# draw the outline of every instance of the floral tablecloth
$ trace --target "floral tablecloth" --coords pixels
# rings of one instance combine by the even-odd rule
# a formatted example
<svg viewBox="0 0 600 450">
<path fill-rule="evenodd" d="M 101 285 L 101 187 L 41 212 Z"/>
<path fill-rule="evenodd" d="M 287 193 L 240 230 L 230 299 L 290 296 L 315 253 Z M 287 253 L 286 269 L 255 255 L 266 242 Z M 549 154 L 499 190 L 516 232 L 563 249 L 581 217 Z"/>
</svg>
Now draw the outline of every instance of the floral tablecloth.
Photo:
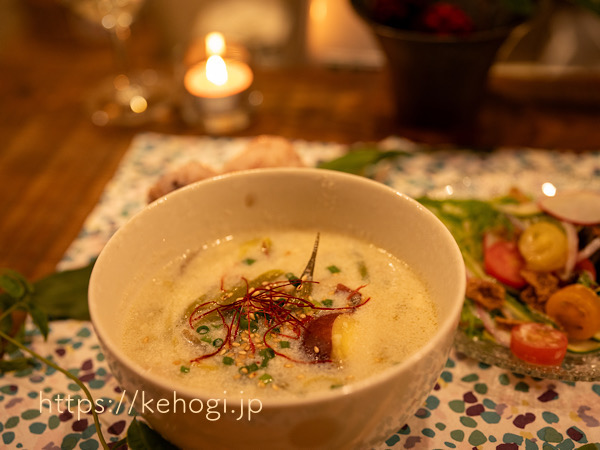
<svg viewBox="0 0 600 450">
<path fill-rule="evenodd" d="M 589 448 L 600 448 L 600 382 L 566 382 L 531 378 L 486 365 L 453 351 L 436 385 L 424 403 L 403 428 L 388 437 L 376 449 L 459 449 L 472 448 L 505 450 L 520 449 L 574 449 L 589 444 Z M 559 187 L 592 187 L 600 190 L 600 151 L 578 154 L 526 149 L 499 149 L 486 153 L 455 149 L 430 151 L 403 139 L 391 138 L 379 143 L 382 148 L 404 150 L 410 154 L 379 172 L 380 180 L 409 195 L 459 195 L 481 197 L 506 191 L 514 183 L 533 194 L 547 182 Z M 218 170 L 227 159 L 244 148 L 247 139 L 172 136 L 144 133 L 136 137 L 100 201 L 60 264 L 59 269 L 75 268 L 86 264 L 99 253 L 107 240 L 121 225 L 144 206 L 149 188 L 161 174 L 190 160 L 198 160 Z M 0 376 L 0 447 L 19 449 L 95 449 L 99 446 L 89 406 L 78 386 L 59 372 L 40 364 L 33 368 Z M 106 438 L 114 442 L 123 437 L 132 418 L 129 404 L 107 366 L 90 322 L 70 321 L 52 322 L 50 336 L 46 342 L 31 330 L 33 348 L 68 369 L 87 385 L 96 399 L 103 407 L 100 416 Z M 347 150 L 346 146 L 329 143 L 294 141 L 297 151 L 308 165 L 340 156 Z"/>
</svg>

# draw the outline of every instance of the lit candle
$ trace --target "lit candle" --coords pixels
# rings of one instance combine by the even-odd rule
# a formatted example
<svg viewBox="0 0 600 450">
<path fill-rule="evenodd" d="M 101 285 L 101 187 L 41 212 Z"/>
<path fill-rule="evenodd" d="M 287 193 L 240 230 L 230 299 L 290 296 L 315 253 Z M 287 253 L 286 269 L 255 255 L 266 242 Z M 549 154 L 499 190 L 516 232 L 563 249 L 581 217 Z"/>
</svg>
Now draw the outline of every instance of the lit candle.
<svg viewBox="0 0 600 450">
<path fill-rule="evenodd" d="M 253 74 L 248 65 L 240 61 L 226 60 L 217 55 L 213 55 L 205 62 L 196 65 L 188 70 L 185 76 L 184 83 L 187 90 L 194 96 L 208 98 L 221 98 L 238 94 L 248 89 L 252 83 L 253 79 Z"/>
<path fill-rule="evenodd" d="M 184 74 L 183 84 L 188 94 L 187 105 L 184 109 L 184 119 L 190 123 L 201 123 L 207 132 L 218 134 L 223 134 L 246 127 L 249 122 L 249 96 L 254 77 L 251 69 L 247 63 L 230 57 L 231 53 L 226 51 L 225 41 L 221 33 L 210 33 L 205 38 L 206 59 L 191 66 Z"/>
<path fill-rule="evenodd" d="M 207 98 L 223 98 L 238 94 L 248 89 L 253 81 L 253 74 L 249 66 L 245 62 L 229 59 L 224 59 L 221 55 L 225 55 L 225 41 L 220 33 L 210 33 L 205 40 L 208 59 L 190 68 L 185 75 L 184 82 L 187 91 L 196 97 Z"/>
</svg>

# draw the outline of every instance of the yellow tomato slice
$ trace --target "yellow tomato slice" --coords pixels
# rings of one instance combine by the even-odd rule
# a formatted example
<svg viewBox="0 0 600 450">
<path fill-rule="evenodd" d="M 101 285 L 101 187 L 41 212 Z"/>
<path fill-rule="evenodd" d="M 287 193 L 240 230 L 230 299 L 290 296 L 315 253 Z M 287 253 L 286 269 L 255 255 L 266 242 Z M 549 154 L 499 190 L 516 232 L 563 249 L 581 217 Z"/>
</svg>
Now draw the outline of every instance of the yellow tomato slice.
<svg viewBox="0 0 600 450">
<path fill-rule="evenodd" d="M 560 227 L 550 222 L 538 222 L 527 227 L 521 235 L 518 242 L 518 247 L 521 254 L 525 260 L 528 268 L 534 271 L 542 272 L 557 270 L 564 267 L 567 258 L 568 246 L 566 235 Z"/>
<path fill-rule="evenodd" d="M 600 330 L 600 298 L 594 291 L 587 287 L 580 284 L 574 284 L 565 287 L 554 293 L 548 300 L 545 306 L 546 314 L 560 324 L 568 335 L 570 339 L 577 340 L 585 340 L 590 338 Z"/>
</svg>

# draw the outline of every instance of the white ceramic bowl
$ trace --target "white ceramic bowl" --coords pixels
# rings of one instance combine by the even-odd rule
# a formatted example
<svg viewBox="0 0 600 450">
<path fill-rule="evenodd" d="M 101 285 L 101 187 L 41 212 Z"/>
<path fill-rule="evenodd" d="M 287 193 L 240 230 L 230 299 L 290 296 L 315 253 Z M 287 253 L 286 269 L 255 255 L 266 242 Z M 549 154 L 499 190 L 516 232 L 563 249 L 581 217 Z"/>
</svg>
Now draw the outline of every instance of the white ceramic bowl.
<svg viewBox="0 0 600 450">
<path fill-rule="evenodd" d="M 434 385 L 446 361 L 458 321 L 465 288 L 465 275 L 462 257 L 453 237 L 436 217 L 415 201 L 379 183 L 360 177 L 337 172 L 303 168 L 299 169 L 262 169 L 231 174 L 199 182 L 174 192 L 148 206 L 125 225 L 112 237 L 97 260 L 90 280 L 89 304 L 92 320 L 111 370 L 130 397 L 136 396 L 134 404 L 153 428 L 181 448 L 232 449 L 340 449 L 365 448 L 380 443 L 400 428 L 422 403 Z M 199 386 L 194 390 L 147 375 L 143 369 L 124 354 L 119 345 L 121 316 L 114 313 L 123 309 L 124 293 L 137 281 L 152 276 L 168 261 L 204 243 L 243 230 L 270 229 L 274 227 L 297 227 L 349 233 L 368 240 L 406 261 L 423 277 L 439 310 L 439 329 L 426 345 L 402 363 L 376 376 L 346 387 L 295 400 L 263 400 L 260 411 L 247 418 L 247 405 L 242 397 L 222 397 L 208 419 L 208 398 Z M 153 398 L 153 414 L 141 404 L 143 394 L 146 401 Z M 183 412 L 183 401 L 197 411 L 202 403 L 202 412 Z M 156 405 L 161 398 L 166 402 L 161 413 Z M 175 409 L 174 399 L 182 399 Z M 260 406 L 256 403 L 251 406 L 256 411 Z"/>
</svg>

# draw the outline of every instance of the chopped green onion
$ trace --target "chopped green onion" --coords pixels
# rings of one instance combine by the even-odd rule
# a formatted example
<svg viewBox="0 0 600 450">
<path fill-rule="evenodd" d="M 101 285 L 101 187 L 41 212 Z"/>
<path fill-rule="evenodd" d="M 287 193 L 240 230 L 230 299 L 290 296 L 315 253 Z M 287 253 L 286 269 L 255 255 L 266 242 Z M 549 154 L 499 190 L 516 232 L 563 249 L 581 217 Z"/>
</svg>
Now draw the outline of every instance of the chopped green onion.
<svg viewBox="0 0 600 450">
<path fill-rule="evenodd" d="M 249 323 L 246 317 L 242 317 L 241 319 L 240 317 L 239 328 L 242 330 L 246 330 L 250 329 L 251 332 L 256 332 L 258 329 L 258 325 L 256 321 L 250 321 Z"/>
<path fill-rule="evenodd" d="M 255 259 L 251 258 L 247 258 L 242 261 L 242 262 L 247 265 L 249 266 L 255 263 L 256 261 Z"/>
<path fill-rule="evenodd" d="M 260 367 L 266 367 L 268 364 L 269 360 L 275 357 L 275 353 L 273 349 L 272 348 L 268 348 L 261 350 L 258 354 L 263 357 L 263 359 Z"/>
<path fill-rule="evenodd" d="M 211 338 L 207 336 L 201 338 L 202 341 L 207 343 L 212 344 L 212 342 L 213 342 Z"/>
<path fill-rule="evenodd" d="M 190 368 L 185 366 L 181 366 L 180 368 L 180 372 L 183 373 L 189 373 L 190 369 Z"/>
<path fill-rule="evenodd" d="M 223 360 L 223 364 L 228 365 L 233 365 L 234 361 L 234 359 L 230 357 L 226 356 L 224 356 L 222 362 Z"/>
<path fill-rule="evenodd" d="M 327 267 L 327 268 L 331 274 L 338 273 L 342 271 L 335 265 L 331 265 Z"/>
<path fill-rule="evenodd" d="M 290 348 L 290 342 L 288 341 L 280 341 L 279 344 L 280 348 Z"/>
<path fill-rule="evenodd" d="M 360 261 L 358 264 L 358 267 L 359 273 L 362 279 L 365 280 L 369 278 L 369 275 L 367 267 L 364 261 Z"/>
<path fill-rule="evenodd" d="M 333 300 L 331 299 L 324 299 L 323 301 L 322 299 L 322 304 L 327 307 L 331 307 L 333 304 Z"/>
<path fill-rule="evenodd" d="M 223 343 L 223 339 L 219 338 L 216 338 L 212 343 L 213 346 L 216 347 L 220 347 Z"/>
<path fill-rule="evenodd" d="M 297 288 L 301 285 L 301 280 L 291 272 L 289 272 L 285 274 L 285 276 L 292 285 Z"/>
<path fill-rule="evenodd" d="M 259 378 L 260 382 L 261 380 L 264 384 L 268 384 L 272 382 L 273 380 L 272 376 L 266 373 Z"/>
<path fill-rule="evenodd" d="M 255 363 L 253 363 L 244 367 L 247 369 L 248 373 L 254 372 L 258 370 L 259 368 L 257 364 Z"/>
<path fill-rule="evenodd" d="M 200 326 L 196 329 L 196 331 L 197 333 L 202 335 L 208 333 L 210 330 L 208 326 L 204 325 Z"/>
</svg>

